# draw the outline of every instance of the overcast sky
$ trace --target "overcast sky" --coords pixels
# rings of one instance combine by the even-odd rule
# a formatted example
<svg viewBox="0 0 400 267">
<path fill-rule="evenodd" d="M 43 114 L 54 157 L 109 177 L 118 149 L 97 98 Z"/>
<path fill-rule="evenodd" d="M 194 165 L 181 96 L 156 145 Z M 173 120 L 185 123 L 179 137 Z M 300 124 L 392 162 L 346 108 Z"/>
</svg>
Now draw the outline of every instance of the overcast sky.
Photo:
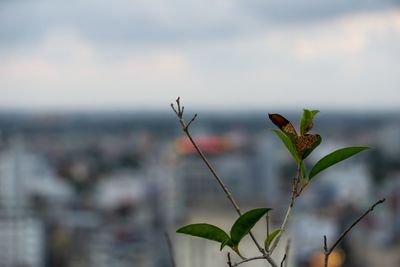
<svg viewBox="0 0 400 267">
<path fill-rule="evenodd" d="M 170 102 L 180 95 L 191 109 L 247 110 L 254 109 L 269 111 L 273 108 L 299 109 L 304 108 L 370 110 L 400 110 L 400 1 L 342 0 L 329 1 L 313 0 L 290 1 L 286 0 L 205 0 L 199 1 L 167 0 L 130 1 L 126 0 L 60 1 L 19 0 L 15 1 L 0 0 L 0 109 L 51 110 L 106 110 L 167 109 Z"/>
</svg>

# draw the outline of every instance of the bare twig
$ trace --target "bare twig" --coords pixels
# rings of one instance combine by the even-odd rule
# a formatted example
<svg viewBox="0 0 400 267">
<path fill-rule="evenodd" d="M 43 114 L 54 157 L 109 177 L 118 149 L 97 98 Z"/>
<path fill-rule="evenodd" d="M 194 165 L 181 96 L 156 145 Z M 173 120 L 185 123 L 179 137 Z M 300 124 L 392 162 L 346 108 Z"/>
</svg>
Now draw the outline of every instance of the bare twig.
<svg viewBox="0 0 400 267">
<path fill-rule="evenodd" d="M 265 256 L 257 256 L 259 257 L 254 257 L 245 259 L 239 262 L 233 264 L 232 267 L 236 267 L 244 263 L 256 260 L 265 259 Z"/>
<path fill-rule="evenodd" d="M 293 205 L 294 207 L 295 199 L 300 195 L 297 193 L 298 181 L 301 174 L 301 164 L 298 164 L 296 176 L 293 178 L 292 185 L 292 190 L 291 199 L 287 210 L 284 219 L 280 228 L 281 230 L 277 237 L 275 239 L 269 251 L 270 256 L 271 255 L 278 244 L 283 233 L 286 229 L 289 217 L 292 211 Z"/>
<path fill-rule="evenodd" d="M 374 208 L 378 205 L 383 203 L 386 199 L 384 198 L 379 200 L 375 203 L 351 225 L 343 232 L 332 246 L 330 250 L 331 251 L 336 248 L 336 247 L 342 240 L 349 231 L 358 223 L 369 213 L 374 210 Z"/>
<path fill-rule="evenodd" d="M 196 113 L 191 120 L 189 122 L 186 127 L 186 129 L 187 131 L 192 122 L 196 119 L 197 115 Z"/>
<path fill-rule="evenodd" d="M 241 215 L 241 211 L 228 188 L 226 186 L 216 172 L 196 143 L 190 133 L 189 126 L 184 120 L 183 115 L 183 109 L 180 108 L 180 98 L 178 97 L 176 101 L 177 105 L 177 109 L 176 110 L 173 104 L 170 105 L 175 112 L 178 118 L 181 125 L 182 129 L 191 142 L 195 149 L 214 177 L 215 178 L 227 197 L 235 209 L 238 214 Z M 195 115 L 190 121 L 191 124 L 197 116 Z"/>
<path fill-rule="evenodd" d="M 176 267 L 175 259 L 174 256 L 174 252 L 171 240 L 169 236 L 168 232 L 165 232 L 165 236 L 167 244 L 168 250 L 168 251 L 170 258 L 171 265 L 172 267 Z"/>
<path fill-rule="evenodd" d="M 324 261 L 324 266 L 327 267 L 328 265 L 329 256 L 338 245 L 344 238 L 348 233 L 350 231 L 366 216 L 372 211 L 373 211 L 376 206 L 385 202 L 385 198 L 382 198 L 376 202 L 367 210 L 356 220 L 339 236 L 332 246 L 328 249 L 326 236 L 324 234 L 324 252 L 325 256 Z"/>
<path fill-rule="evenodd" d="M 231 256 L 230 258 L 230 254 L 229 251 L 227 255 L 228 261 L 227 263 L 229 267 L 232 267 Z"/>
<path fill-rule="evenodd" d="M 222 180 L 218 175 L 212 166 L 198 146 L 191 135 L 189 128 L 190 124 L 194 121 L 197 116 L 195 115 L 187 125 L 185 121 L 183 115 L 184 107 L 181 108 L 179 96 L 176 100 L 176 104 L 177 108 L 175 108 L 174 104 L 171 104 L 171 107 L 177 116 L 179 120 L 182 129 L 192 144 L 204 163 L 205 163 L 207 167 L 210 171 L 231 203 L 234 208 L 236 212 L 240 217 L 241 211 L 234 198 L 232 194 Z M 261 246 L 256 239 L 252 232 L 249 232 L 249 234 L 258 249 L 263 256 L 273 267 L 277 267 L 277 265 L 269 255 L 265 253 L 264 249 Z"/>
</svg>

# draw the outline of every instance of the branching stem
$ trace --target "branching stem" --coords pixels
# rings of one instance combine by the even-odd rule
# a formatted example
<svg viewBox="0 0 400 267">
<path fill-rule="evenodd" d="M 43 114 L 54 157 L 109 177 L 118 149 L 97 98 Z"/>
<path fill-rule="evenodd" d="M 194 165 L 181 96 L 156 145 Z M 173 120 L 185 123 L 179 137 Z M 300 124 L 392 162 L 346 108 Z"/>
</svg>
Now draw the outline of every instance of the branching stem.
<svg viewBox="0 0 400 267">
<path fill-rule="evenodd" d="M 236 212 L 240 217 L 241 211 L 234 198 L 232 194 L 219 176 L 214 169 L 201 150 L 193 138 L 190 133 L 189 127 L 197 117 L 197 113 L 186 125 L 183 114 L 184 108 L 180 103 L 180 99 L 179 96 L 176 100 L 176 109 L 173 103 L 171 107 L 175 113 L 179 120 L 182 129 L 186 135 L 205 164 L 224 192 L 226 196 L 229 200 Z M 256 239 L 252 232 L 249 232 L 249 234 L 255 244 L 262 255 L 262 258 L 266 259 L 270 264 L 270 265 L 274 267 L 278 267 L 272 258 L 267 254 L 265 252 Z"/>
</svg>

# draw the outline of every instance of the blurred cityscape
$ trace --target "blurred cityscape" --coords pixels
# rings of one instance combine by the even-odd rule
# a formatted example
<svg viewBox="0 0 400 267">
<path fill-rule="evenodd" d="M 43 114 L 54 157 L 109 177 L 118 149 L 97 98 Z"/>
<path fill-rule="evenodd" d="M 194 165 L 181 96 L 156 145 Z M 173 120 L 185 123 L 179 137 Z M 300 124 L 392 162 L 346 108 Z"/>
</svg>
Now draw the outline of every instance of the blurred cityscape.
<svg viewBox="0 0 400 267">
<path fill-rule="evenodd" d="M 216 243 L 174 233 L 177 228 L 188 223 L 205 222 L 216 224 L 227 230 L 237 217 L 226 198 L 182 132 L 172 112 L 122 113 L 31 114 L 4 112 L 0 114 L 0 266 L 13 267 L 133 267 L 171 267 L 165 233 L 171 238 L 178 267 L 225 266 L 227 247 L 221 253 Z M 369 145 L 372 149 L 336 166 L 315 179 L 296 204 L 287 235 L 291 237 L 290 266 L 306 267 L 322 267 L 323 235 L 331 242 L 367 208 L 379 198 L 386 197 L 387 202 L 376 209 L 351 232 L 331 258 L 332 266 L 357 267 L 400 266 L 400 113 L 352 113 L 324 111 L 317 115 L 314 132 L 321 134 L 323 141 L 308 161 L 312 163 L 333 150 L 347 145 Z M 272 207 L 271 220 L 274 227 L 280 225 L 289 200 L 291 179 L 295 172 L 295 167 L 287 151 L 270 129 L 273 128 L 265 113 L 257 112 L 201 114 L 191 128 L 196 140 L 233 193 L 243 210 L 259 207 Z M 242 249 L 246 256 L 257 255 L 256 249 L 246 239 Z M 265 239 L 265 222 L 260 222 L 255 230 L 258 239 Z M 299 114 L 282 112 L 295 123 Z M 265 262 L 255 260 L 246 266 L 265 266 Z M 281 257 L 285 244 L 284 240 L 275 256 Z"/>
</svg>

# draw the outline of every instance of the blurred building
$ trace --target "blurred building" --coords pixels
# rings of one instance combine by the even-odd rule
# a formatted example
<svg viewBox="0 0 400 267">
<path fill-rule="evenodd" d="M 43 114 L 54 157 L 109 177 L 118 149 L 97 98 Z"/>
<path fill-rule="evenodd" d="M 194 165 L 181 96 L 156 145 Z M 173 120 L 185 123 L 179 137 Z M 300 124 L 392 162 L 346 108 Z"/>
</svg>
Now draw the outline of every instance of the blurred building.
<svg viewBox="0 0 400 267">
<path fill-rule="evenodd" d="M 30 197 L 32 197 L 30 190 L 29 185 L 35 182 L 39 182 L 43 169 L 38 158 L 24 150 L 22 139 L 18 138 L 13 140 L 0 151 L 0 258 L 1 266 L 23 266 L 40 267 L 44 265 L 45 245 L 45 234 L 43 221 L 34 214 L 30 206 Z"/>
</svg>

